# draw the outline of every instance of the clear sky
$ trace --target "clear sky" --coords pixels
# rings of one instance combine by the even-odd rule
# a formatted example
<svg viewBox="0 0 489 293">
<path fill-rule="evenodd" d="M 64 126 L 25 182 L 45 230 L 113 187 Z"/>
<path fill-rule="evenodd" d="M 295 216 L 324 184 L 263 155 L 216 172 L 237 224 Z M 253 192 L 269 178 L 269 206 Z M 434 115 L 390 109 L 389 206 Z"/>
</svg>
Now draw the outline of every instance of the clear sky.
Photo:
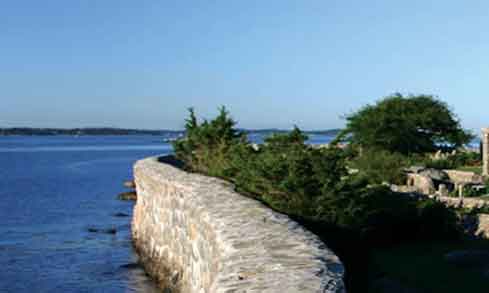
<svg viewBox="0 0 489 293">
<path fill-rule="evenodd" d="M 344 126 L 344 121 L 339 117 L 393 92 L 434 94 L 447 102 L 460 117 L 464 127 L 476 129 L 489 124 L 489 1 L 403 1 L 253 0 L 192 1 L 96 0 L 5 0 L 0 3 L 0 126 L 74 127 L 83 126 L 105 126 L 151 128 L 182 128 L 188 106 L 194 106 L 199 116 L 212 117 L 219 105 L 226 105 L 242 128 L 289 128 L 294 124 L 305 129 L 324 129 Z"/>
</svg>

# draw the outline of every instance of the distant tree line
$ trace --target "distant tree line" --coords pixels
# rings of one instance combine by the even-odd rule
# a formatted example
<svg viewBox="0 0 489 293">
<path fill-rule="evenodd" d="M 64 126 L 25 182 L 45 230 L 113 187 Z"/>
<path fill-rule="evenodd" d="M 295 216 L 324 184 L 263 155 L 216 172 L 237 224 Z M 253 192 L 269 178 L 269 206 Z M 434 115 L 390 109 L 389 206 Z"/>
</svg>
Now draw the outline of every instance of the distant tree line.
<svg viewBox="0 0 489 293">
<path fill-rule="evenodd" d="M 0 128 L 0 135 L 6 136 L 7 135 L 86 135 L 182 135 L 186 132 L 183 130 L 153 130 L 135 129 L 113 128 L 106 127 L 104 128 L 74 128 L 70 129 L 56 128 L 41 128 L 19 127 L 14 127 L 12 128 Z M 277 133 L 286 133 L 291 131 L 289 130 L 275 129 L 238 129 L 239 132 L 250 134 L 250 133 L 266 135 Z M 335 136 L 342 130 L 340 129 L 329 129 L 327 130 L 319 130 L 305 131 L 308 134 Z"/>
<path fill-rule="evenodd" d="M 111 128 L 74 128 L 70 129 L 54 128 L 0 128 L 0 135 L 152 135 L 179 134 L 183 133 L 182 131 L 166 130 L 147 130 L 133 129 Z"/>
</svg>

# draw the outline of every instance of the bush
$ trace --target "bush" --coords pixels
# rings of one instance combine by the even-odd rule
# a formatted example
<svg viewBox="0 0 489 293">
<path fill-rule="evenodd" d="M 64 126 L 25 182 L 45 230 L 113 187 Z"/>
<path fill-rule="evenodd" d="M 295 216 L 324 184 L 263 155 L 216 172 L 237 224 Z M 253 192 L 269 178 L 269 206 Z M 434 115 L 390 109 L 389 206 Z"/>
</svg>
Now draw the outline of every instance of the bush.
<svg viewBox="0 0 489 293">
<path fill-rule="evenodd" d="M 477 190 L 472 187 L 474 186 L 467 185 L 463 187 L 463 196 L 468 197 L 479 197 L 487 194 L 488 189 L 486 184 L 486 188 L 482 188 Z"/>
<path fill-rule="evenodd" d="M 482 164 L 482 160 L 481 155 L 480 153 L 472 152 L 459 152 L 454 155 L 452 159 L 453 159 L 456 165 L 461 166 L 478 166 Z"/>
<path fill-rule="evenodd" d="M 189 117 L 186 121 L 185 129 L 187 134 L 184 139 L 177 140 L 173 144 L 176 157 L 185 163 L 185 166 L 191 171 L 202 172 L 214 176 L 228 178 L 232 177 L 235 173 L 235 171 L 230 163 L 230 149 L 239 144 L 245 139 L 245 136 L 237 131 L 234 127 L 236 123 L 229 116 L 229 114 L 223 106 L 219 111 L 219 115 L 214 119 L 210 121 L 205 120 L 199 125 L 193 109 L 189 109 Z"/>
<path fill-rule="evenodd" d="M 455 161 L 451 159 L 439 159 L 437 160 L 427 159 L 424 164 L 427 168 L 431 168 L 440 170 L 449 169 L 455 169 L 461 166 Z"/>
<path fill-rule="evenodd" d="M 409 160 L 404 155 L 397 153 L 393 153 L 383 150 L 370 149 L 365 151 L 353 160 L 353 166 L 361 171 L 368 179 L 371 184 L 379 184 L 386 182 L 397 184 L 404 184 L 406 181 L 406 176 L 403 169 L 409 166 Z"/>
<path fill-rule="evenodd" d="M 240 191 L 253 196 L 281 212 L 304 219 L 317 220 L 357 233 L 366 239 L 376 238 L 380 242 L 389 242 L 402 238 L 420 234 L 420 223 L 427 213 L 424 206 L 417 206 L 414 200 L 395 194 L 388 187 L 378 185 L 383 182 L 405 182 L 402 167 L 409 165 L 409 160 L 403 155 L 375 149 L 366 150 L 352 162 L 361 171 L 355 175 L 348 175 L 345 162 L 356 152 L 333 147 L 316 149 L 306 144 L 307 137 L 296 127 L 290 133 L 276 134 L 266 138 L 264 144 L 257 150 L 252 148 L 245 135 L 238 132 L 234 127 L 235 123 L 223 107 L 218 116 L 209 122 L 198 123 L 192 109 L 186 127 L 186 137 L 175 142 L 175 154 L 187 165 L 187 169 L 225 178 L 233 182 Z M 428 225 L 423 227 L 424 230 L 434 228 Z M 440 224 L 439 219 L 433 223 Z"/>
<path fill-rule="evenodd" d="M 314 216 L 317 197 L 325 190 L 334 189 L 343 176 L 347 174 L 342 151 L 338 149 L 315 149 L 305 144 L 307 137 L 296 127 L 292 132 L 285 134 L 275 134 L 265 139 L 265 143 L 261 146 L 259 151 L 254 151 L 249 147 L 244 146 L 235 148 L 236 153 L 232 155 L 235 168 L 240 170 L 236 173 L 235 182 L 238 187 L 249 192 L 260 195 L 262 200 L 274 208 L 290 214 Z"/>
<path fill-rule="evenodd" d="M 448 157 L 441 159 L 434 160 L 430 158 L 426 158 L 423 162 L 426 167 L 431 168 L 442 170 L 443 169 L 455 169 L 459 168 L 463 166 L 476 166 L 481 165 L 481 161 L 480 154 L 473 152 L 460 152 L 453 155 L 449 155 Z"/>
</svg>

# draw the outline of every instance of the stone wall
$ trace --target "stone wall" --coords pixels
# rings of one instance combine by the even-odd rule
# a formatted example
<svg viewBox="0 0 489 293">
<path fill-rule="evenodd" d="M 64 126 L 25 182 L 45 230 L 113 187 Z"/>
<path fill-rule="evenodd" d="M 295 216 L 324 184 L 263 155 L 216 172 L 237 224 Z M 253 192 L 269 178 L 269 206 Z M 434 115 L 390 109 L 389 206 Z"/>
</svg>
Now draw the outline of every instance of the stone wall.
<svg viewBox="0 0 489 293">
<path fill-rule="evenodd" d="M 444 172 L 448 175 L 449 179 L 449 180 L 458 185 L 471 184 L 484 184 L 484 177 L 473 172 L 466 171 L 452 170 L 444 170 Z"/>
<path fill-rule="evenodd" d="M 166 159 L 149 158 L 136 162 L 134 169 L 134 173 L 138 197 L 134 210 L 132 229 L 134 244 L 148 273 L 156 279 L 162 287 L 169 289 L 173 292 L 295 292 L 344 292 L 343 278 L 344 270 L 339 258 L 325 246 L 316 236 L 285 216 L 273 211 L 256 201 L 236 193 L 230 184 L 218 179 L 185 172 L 161 161 Z"/>
<path fill-rule="evenodd" d="M 448 206 L 453 207 L 462 207 L 470 209 L 476 208 L 480 208 L 488 204 L 488 202 L 482 199 L 476 198 L 465 197 L 463 198 L 458 197 L 440 196 L 432 196 L 434 197 Z"/>
</svg>

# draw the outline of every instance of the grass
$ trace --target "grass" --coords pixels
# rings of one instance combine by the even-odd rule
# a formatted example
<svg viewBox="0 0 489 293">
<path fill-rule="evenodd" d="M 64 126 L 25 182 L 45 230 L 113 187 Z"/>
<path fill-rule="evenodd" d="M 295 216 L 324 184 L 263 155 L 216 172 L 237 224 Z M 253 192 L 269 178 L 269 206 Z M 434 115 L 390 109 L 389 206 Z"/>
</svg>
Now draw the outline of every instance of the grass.
<svg viewBox="0 0 489 293">
<path fill-rule="evenodd" d="M 419 289 L 423 292 L 458 292 L 485 293 L 489 292 L 489 276 L 484 276 L 484 269 L 478 268 L 463 268 L 447 263 L 444 259 L 444 255 L 449 252 L 456 250 L 477 249 L 489 249 L 489 240 L 467 240 L 458 242 L 445 242 L 427 243 L 409 244 L 393 248 L 374 251 L 372 258 L 372 266 L 373 270 L 370 274 L 374 276 L 383 276 L 397 281 L 407 287 L 412 288 Z M 489 264 L 485 269 L 489 270 Z"/>
<path fill-rule="evenodd" d="M 458 168 L 457 169 L 457 170 L 462 171 L 473 172 L 479 175 L 483 174 L 482 173 L 482 166 L 463 166 Z"/>
</svg>

